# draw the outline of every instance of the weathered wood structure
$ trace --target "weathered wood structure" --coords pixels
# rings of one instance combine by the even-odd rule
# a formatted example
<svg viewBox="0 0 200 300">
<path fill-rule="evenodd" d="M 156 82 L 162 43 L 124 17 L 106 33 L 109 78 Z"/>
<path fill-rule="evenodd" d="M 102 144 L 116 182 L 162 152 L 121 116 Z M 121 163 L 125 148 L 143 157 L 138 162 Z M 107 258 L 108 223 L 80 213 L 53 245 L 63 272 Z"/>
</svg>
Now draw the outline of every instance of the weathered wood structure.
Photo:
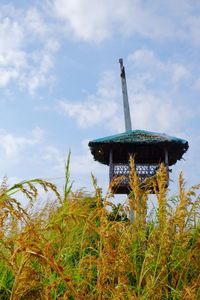
<svg viewBox="0 0 200 300">
<path fill-rule="evenodd" d="M 112 181 L 114 177 L 125 176 L 116 190 L 116 193 L 129 193 L 129 174 L 130 170 L 129 163 L 129 158 L 131 154 L 135 160 L 136 171 L 142 183 L 147 178 L 155 175 L 156 172 L 159 167 L 160 163 L 164 163 L 168 171 L 168 167 L 174 165 L 177 161 L 181 159 L 183 154 L 188 150 L 188 142 L 182 139 L 158 133 L 141 130 L 130 130 L 123 133 L 98 139 L 89 142 L 89 146 L 92 154 L 95 160 L 101 163 L 109 166 L 110 181 Z"/>
<path fill-rule="evenodd" d="M 125 70 L 122 59 L 119 60 L 120 66 L 124 110 L 125 124 L 125 132 L 119 134 L 98 139 L 89 142 L 89 146 L 92 154 L 95 160 L 101 163 L 109 166 L 109 173 L 110 183 L 115 177 L 123 176 L 121 182 L 114 191 L 115 193 L 122 194 L 129 194 L 129 175 L 130 171 L 129 162 L 130 155 L 134 157 L 136 170 L 136 171 L 142 184 L 145 179 L 155 175 L 161 163 L 165 164 L 169 173 L 169 166 L 174 165 L 177 161 L 181 159 L 183 155 L 187 150 L 189 146 L 187 141 L 179 138 L 169 136 L 165 134 L 152 132 L 141 130 L 132 130 L 126 82 Z"/>
</svg>

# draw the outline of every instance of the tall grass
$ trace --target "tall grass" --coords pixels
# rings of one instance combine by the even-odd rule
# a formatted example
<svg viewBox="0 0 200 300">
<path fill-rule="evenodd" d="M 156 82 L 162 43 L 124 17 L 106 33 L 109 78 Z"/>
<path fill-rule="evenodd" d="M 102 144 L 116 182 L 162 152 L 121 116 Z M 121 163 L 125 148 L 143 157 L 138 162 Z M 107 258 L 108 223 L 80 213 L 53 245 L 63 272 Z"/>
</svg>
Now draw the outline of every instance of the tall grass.
<svg viewBox="0 0 200 300">
<path fill-rule="evenodd" d="M 133 160 L 129 161 L 131 165 L 129 202 L 126 207 L 121 205 L 115 206 L 110 202 L 111 187 L 104 198 L 95 178 L 93 177 L 94 192 L 91 196 L 80 191 L 73 193 L 69 181 L 69 159 L 66 165 L 66 182 L 63 195 L 59 194 L 55 186 L 51 183 L 41 180 L 24 181 L 10 188 L 6 187 L 6 180 L 1 186 L 0 195 L 0 299 L 39 299 L 154 299 L 181 299 L 189 300 L 200 299 L 200 251 L 199 220 L 200 206 L 199 185 L 186 190 L 183 175 L 179 176 L 179 194 L 172 199 L 168 199 L 166 186 L 167 176 L 165 168 L 161 166 L 151 185 L 155 189 L 157 205 L 152 216 L 148 212 L 148 193 L 149 183 L 142 187 L 135 171 Z M 31 204 L 37 200 L 38 184 L 46 191 L 50 189 L 55 193 L 55 200 L 47 203 L 45 207 L 36 212 L 23 208 L 17 198 L 19 192 L 23 193 L 29 200 Z M 132 223 L 126 218 L 126 212 L 130 206 L 133 212 L 134 218 Z M 117 179 L 112 185 L 117 184 Z"/>
</svg>

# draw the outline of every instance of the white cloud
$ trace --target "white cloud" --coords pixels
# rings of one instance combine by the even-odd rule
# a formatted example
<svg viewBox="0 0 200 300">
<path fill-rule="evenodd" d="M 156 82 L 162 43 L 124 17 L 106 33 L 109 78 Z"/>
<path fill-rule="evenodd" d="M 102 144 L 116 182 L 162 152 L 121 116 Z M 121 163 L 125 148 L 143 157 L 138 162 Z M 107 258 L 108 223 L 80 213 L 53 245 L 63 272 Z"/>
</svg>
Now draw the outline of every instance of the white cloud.
<svg viewBox="0 0 200 300">
<path fill-rule="evenodd" d="M 100 174 L 105 173 L 105 166 L 100 165 L 99 163 L 95 162 L 88 148 L 86 152 L 85 150 L 83 154 L 73 155 L 73 152 L 72 155 L 71 167 L 70 168 L 73 176 L 82 175 L 88 175 L 88 178 L 92 172 L 95 176 Z"/>
<path fill-rule="evenodd" d="M 24 39 L 23 31 L 18 22 L 17 22 L 6 16 L 5 15 L 2 19 L 1 17 L 0 28 L 0 48 L 1 54 L 11 50 L 18 50 L 20 47 Z"/>
<path fill-rule="evenodd" d="M 188 34 L 191 38 L 191 39 L 194 43 L 195 44 L 199 46 L 200 44 L 200 37 L 199 33 L 200 29 L 200 19 L 199 15 L 195 16 L 195 15 L 191 16 L 187 16 L 186 20 L 188 28 Z"/>
<path fill-rule="evenodd" d="M 22 51 L 22 47 L 24 40 L 24 35 L 22 29 L 16 21 L 12 20 L 9 17 L 5 16 L 0 18 L 0 86 L 5 86 L 9 83 L 11 79 L 15 79 L 19 77 L 19 69 L 26 64 L 25 54 L 23 50 Z"/>
<path fill-rule="evenodd" d="M 162 98 L 147 92 L 145 93 L 143 92 L 131 95 L 130 99 L 133 128 L 144 129 L 161 132 L 172 133 L 176 131 L 181 126 L 182 120 L 182 110 L 180 106 L 175 109 L 173 101 L 162 96 Z"/>
<path fill-rule="evenodd" d="M 29 71 L 22 74 L 21 79 L 20 85 L 24 87 L 27 87 L 31 95 L 34 95 L 35 91 L 39 88 L 54 80 L 54 76 L 49 74 L 52 68 L 53 68 L 54 62 L 54 55 L 57 51 L 59 48 L 59 43 L 55 40 L 48 40 L 44 46 L 44 48 L 38 51 L 36 51 L 32 54 L 32 58 L 33 64 L 36 66 L 32 67 L 31 67 Z"/>
<path fill-rule="evenodd" d="M 28 9 L 25 15 L 25 19 L 23 23 L 28 24 L 27 29 L 30 33 L 38 38 L 38 37 L 42 38 L 46 36 L 47 35 L 49 31 L 48 26 L 44 21 L 42 16 L 40 12 L 34 7 L 32 7 Z"/>
<path fill-rule="evenodd" d="M 83 128 L 93 127 L 94 125 L 108 121 L 115 115 L 117 109 L 117 105 L 114 101 L 110 102 L 108 102 L 105 100 L 97 98 L 97 99 L 91 97 L 90 99 L 82 103 L 74 103 L 62 101 L 60 101 L 60 106 L 63 111 L 70 117 L 71 117 L 75 118 L 78 122 L 79 126 Z"/>
<path fill-rule="evenodd" d="M 167 76 L 167 80 L 177 84 L 181 81 L 190 77 L 190 72 L 189 68 L 186 63 L 185 65 L 175 62 L 169 61 L 171 60 L 164 61 L 160 60 L 155 54 L 152 50 L 146 49 L 138 49 L 128 57 L 129 62 L 132 63 L 134 68 L 137 68 L 138 72 L 143 72 L 143 78 L 146 80 L 153 81 L 153 79 L 157 80 L 159 78 L 163 78 L 163 82 Z"/>
<path fill-rule="evenodd" d="M 161 59 L 151 50 L 147 49 L 138 49 L 128 57 L 128 59 L 132 73 L 129 82 L 129 88 L 130 102 L 132 110 L 133 122 L 134 127 L 144 128 L 157 131 L 165 131 L 172 134 L 180 131 L 180 129 L 186 121 L 194 115 L 188 107 L 186 106 L 187 102 L 183 104 L 181 100 L 180 92 L 185 85 L 189 80 L 193 80 L 191 75 L 190 66 L 187 64 L 184 65 L 168 59 L 167 60 Z"/>
<path fill-rule="evenodd" d="M 67 22 L 68 28 L 72 30 L 76 36 L 82 39 L 87 41 L 92 39 L 100 41 L 109 36 L 109 27 L 111 26 L 110 21 L 112 18 L 112 16 L 109 16 L 109 9 L 105 10 L 105 3 L 102 1 L 90 1 L 92 0 L 77 1 L 71 0 L 67 1 L 61 0 L 57 0 L 59 1 L 54 1 L 54 6 L 56 14 L 60 17 Z M 109 6 L 109 1 L 108 2 L 108 8 Z"/>
<path fill-rule="evenodd" d="M 48 17 L 47 10 L 39 11 L 39 7 L 30 6 L 27 10 L 18 9 L 13 5 L 0 5 L 0 86 L 4 87 L 15 82 L 21 87 L 27 89 L 33 95 L 39 88 L 51 83 L 54 79 L 52 70 L 54 66 L 55 58 L 57 52 L 59 48 L 59 33 L 64 30 L 68 32 L 68 37 L 72 38 L 76 37 L 82 40 L 93 42 L 100 42 L 120 32 L 123 36 L 137 34 L 147 37 L 164 39 L 168 37 L 179 37 L 182 39 L 199 40 L 199 21 L 198 17 L 192 15 L 195 5 L 188 4 L 188 1 L 181 2 L 181 9 L 178 9 L 179 5 L 170 1 L 161 6 L 157 1 L 150 6 L 143 1 L 135 0 L 104 0 L 100 1 L 94 0 L 50 0 L 50 7 L 53 8 L 53 13 L 58 19 L 57 23 Z M 139 63 L 143 59 L 145 64 L 151 60 L 151 65 L 157 68 L 163 68 L 162 62 L 158 60 L 156 61 L 153 53 L 143 50 L 143 52 L 135 53 L 133 59 Z M 169 62 L 168 68 L 172 67 L 173 73 L 171 78 L 177 83 L 189 76 L 187 68 L 179 64 L 174 65 Z M 163 14 L 163 9 L 167 13 Z M 60 20 L 65 23 L 59 23 Z"/>
<path fill-rule="evenodd" d="M 1 53 L 6 53 L 7 51 L 14 50 L 18 50 L 21 46 L 24 40 L 23 28 L 21 28 L 20 24 L 16 21 L 11 19 L 10 17 L 5 15 L 3 18 L 3 16 L 1 17 L 0 30 L 0 37 L 1 35 L 0 44 L 0 49 Z"/>
<path fill-rule="evenodd" d="M 186 67 L 182 65 L 178 64 L 172 64 L 173 73 L 172 80 L 176 83 L 177 83 L 181 80 L 186 79 L 190 76 L 190 73 Z"/>
<path fill-rule="evenodd" d="M 90 152 L 88 145 L 88 140 L 84 140 L 79 144 L 81 144 L 80 148 L 77 154 L 77 149 L 72 148 L 71 151 L 70 174 L 70 182 L 74 182 L 73 185 L 73 190 L 81 189 L 84 187 L 89 187 L 92 191 L 92 182 L 91 173 L 98 177 L 102 181 L 101 185 L 105 184 L 104 178 L 107 170 L 108 173 L 108 168 L 105 166 L 103 166 L 97 162 L 95 162 Z M 47 165 L 51 168 L 51 172 L 49 173 L 47 179 L 59 180 L 59 187 L 61 187 L 60 182 L 62 182 L 63 187 L 65 179 L 64 168 L 64 164 L 67 158 L 61 150 L 55 146 L 51 145 L 47 145 L 43 148 L 42 155 L 40 155 L 40 160 L 42 164 Z M 53 174 L 53 176 L 49 175 L 49 174 Z M 107 188 L 107 186 L 104 187 Z"/>
<path fill-rule="evenodd" d="M 39 88 L 52 81 L 53 77 L 51 71 L 54 65 L 54 57 L 59 48 L 59 44 L 51 28 L 51 23 L 47 24 L 44 20 L 44 15 L 36 8 L 31 7 L 27 10 L 17 9 L 12 5 L 0 5 L 0 86 L 6 87 L 13 82 L 16 82 L 18 86 L 25 88 L 32 94 Z"/>
<path fill-rule="evenodd" d="M 75 37 L 82 40 L 92 42 L 100 42 L 118 33 L 126 36 L 136 34 L 153 39 L 175 39 L 186 40 L 199 44 L 200 40 L 199 35 L 199 17 L 194 15 L 199 11 L 200 7 L 198 1 L 179 0 L 173 1 L 171 0 L 162 2 L 158 1 L 154 1 L 150 3 L 142 0 L 92 0 L 51 0 L 53 14 L 64 23 L 64 29 L 72 39 Z"/>
<path fill-rule="evenodd" d="M 164 132 L 171 134 L 179 133 L 185 122 L 193 117 L 194 113 L 182 102 L 179 93 L 186 79 L 191 79 L 190 68 L 174 61 L 160 59 L 152 50 L 146 49 L 138 49 L 128 57 L 129 65 L 127 74 L 128 90 L 133 129 L 143 129 Z M 81 128 L 93 127 L 100 124 L 113 132 L 120 132 L 124 131 L 124 119 L 120 81 L 116 79 L 118 74 L 106 76 L 103 74 L 104 81 L 100 80 L 97 87 L 97 91 L 95 95 L 89 95 L 83 102 L 71 101 L 60 101 L 59 104 L 61 110 L 69 117 L 74 118 Z"/>
<path fill-rule="evenodd" d="M 5 86 L 9 83 L 11 79 L 14 79 L 18 77 L 18 74 L 16 70 L 12 70 L 13 69 L 9 70 L 5 70 L 1 71 L 0 69 L 0 87 L 4 87 Z"/>
<path fill-rule="evenodd" d="M 138 66 L 141 68 L 145 67 L 146 68 L 153 68 L 157 70 L 162 70 L 165 68 L 163 62 L 155 56 L 155 54 L 152 50 L 146 49 L 139 49 L 134 52 L 135 53 L 130 54 L 128 58 L 130 62 L 131 62 L 138 67 Z"/>
<path fill-rule="evenodd" d="M 52 167 L 56 172 L 64 170 L 64 165 L 65 157 L 61 150 L 56 147 L 52 145 L 45 145 L 44 148 L 43 153 L 41 156 L 41 160 L 42 160 L 47 163 L 51 165 Z"/>
<path fill-rule="evenodd" d="M 16 136 L 11 133 L 8 132 L 3 129 L 0 129 L 0 150 L 3 152 L 3 156 L 7 159 L 19 159 L 18 156 L 19 156 L 21 151 L 25 149 L 24 148 L 38 144 L 41 140 L 43 136 L 43 131 L 41 128 L 37 127 L 32 130 L 31 134 L 32 135 L 28 137 L 20 136 Z"/>
<path fill-rule="evenodd" d="M 195 80 L 194 87 L 194 88 L 199 90 L 200 88 L 200 77 L 199 77 Z"/>
<path fill-rule="evenodd" d="M 98 124 L 105 124 L 106 126 L 111 125 L 113 118 L 115 118 L 118 109 L 118 105 L 116 101 L 117 96 L 117 92 L 115 89 L 115 85 L 114 81 L 113 74 L 108 72 L 103 74 L 102 78 L 98 84 L 98 86 L 96 94 L 88 96 L 83 102 L 59 101 L 59 106 L 61 111 L 63 111 L 66 115 L 75 119 L 80 127 L 85 128 L 92 127 Z"/>
<path fill-rule="evenodd" d="M 84 187 L 90 187 L 90 192 L 92 189 L 93 191 L 91 174 L 98 178 L 98 184 L 106 191 L 108 187 L 108 166 L 103 165 L 98 162 L 94 161 L 93 156 L 92 156 L 90 151 L 88 145 L 89 140 L 83 140 L 81 143 L 81 148 L 78 154 L 72 148 L 72 154 L 70 166 L 70 176 L 71 180 L 74 180 L 74 188 L 76 189 L 80 189 Z"/>
<path fill-rule="evenodd" d="M 172 32 L 174 33 L 175 29 L 172 23 L 164 17 L 161 17 L 150 9 L 144 5 L 143 1 L 133 0 L 126 0 L 122 1 L 118 0 L 104 0 L 100 1 L 96 0 L 52 0 L 55 15 L 66 23 L 65 29 L 69 32 L 72 31 L 77 37 L 86 41 L 102 41 L 110 36 L 117 30 L 124 35 L 138 33 L 147 36 L 162 37 L 171 36 Z"/>
</svg>

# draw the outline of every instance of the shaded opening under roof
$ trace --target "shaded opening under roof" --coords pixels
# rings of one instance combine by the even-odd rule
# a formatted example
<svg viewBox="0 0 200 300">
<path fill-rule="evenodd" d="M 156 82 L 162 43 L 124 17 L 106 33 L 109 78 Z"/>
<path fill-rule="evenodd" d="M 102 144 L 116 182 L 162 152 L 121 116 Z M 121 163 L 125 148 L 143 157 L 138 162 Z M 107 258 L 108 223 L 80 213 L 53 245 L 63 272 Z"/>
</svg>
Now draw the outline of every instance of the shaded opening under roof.
<svg viewBox="0 0 200 300">
<path fill-rule="evenodd" d="M 113 161 L 117 163 L 124 163 L 128 161 L 130 155 L 133 155 L 136 163 L 149 163 L 149 164 L 162 162 L 165 158 L 165 150 L 168 150 L 169 165 L 172 165 L 182 158 L 183 155 L 187 150 L 189 146 L 187 141 L 182 139 L 166 135 L 166 134 L 152 132 L 141 130 L 131 130 L 119 134 L 98 139 L 89 142 L 89 146 L 92 154 L 95 160 L 107 165 L 109 165 L 109 154 L 111 149 L 113 152 Z"/>
</svg>

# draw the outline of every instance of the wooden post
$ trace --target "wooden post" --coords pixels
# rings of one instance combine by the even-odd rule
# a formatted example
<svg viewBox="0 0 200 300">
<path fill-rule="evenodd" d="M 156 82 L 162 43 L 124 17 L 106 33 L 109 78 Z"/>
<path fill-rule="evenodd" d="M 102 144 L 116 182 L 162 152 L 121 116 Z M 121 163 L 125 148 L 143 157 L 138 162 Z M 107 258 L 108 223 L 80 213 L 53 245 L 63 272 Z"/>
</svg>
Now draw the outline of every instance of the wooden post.
<svg viewBox="0 0 200 300">
<path fill-rule="evenodd" d="M 130 207 L 129 215 L 130 223 L 133 224 L 134 218 L 134 213 L 132 209 Z M 130 201 L 131 201 L 131 200 L 129 197 Z"/>
<path fill-rule="evenodd" d="M 113 178 L 113 151 L 114 150 L 110 149 L 109 156 L 109 181 L 111 182 Z"/>
<path fill-rule="evenodd" d="M 165 147 L 165 164 L 168 168 L 169 163 L 168 152 L 168 151 Z"/>
<path fill-rule="evenodd" d="M 167 179 L 168 177 L 167 183 L 167 187 L 169 183 L 169 160 L 168 151 L 165 147 L 165 163 L 167 174 Z"/>
</svg>

